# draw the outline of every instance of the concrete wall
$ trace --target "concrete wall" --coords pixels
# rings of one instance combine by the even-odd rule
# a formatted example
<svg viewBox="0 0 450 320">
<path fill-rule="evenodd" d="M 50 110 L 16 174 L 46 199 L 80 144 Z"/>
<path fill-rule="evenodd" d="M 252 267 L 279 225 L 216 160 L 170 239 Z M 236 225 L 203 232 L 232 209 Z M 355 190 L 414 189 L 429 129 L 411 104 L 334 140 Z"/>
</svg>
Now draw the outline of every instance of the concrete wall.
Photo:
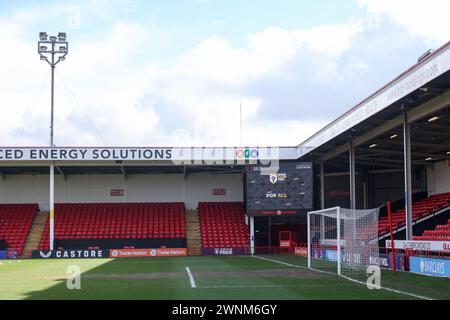
<svg viewBox="0 0 450 320">
<path fill-rule="evenodd" d="M 230 174 L 226 175 L 222 174 L 192 174 L 194 175 L 189 175 L 186 181 L 186 195 L 185 199 L 186 207 L 192 208 L 196 206 L 199 201 L 209 201 L 213 202 L 232 201 L 244 201 L 243 182 L 243 176 L 239 174 Z M 214 188 L 226 189 L 226 195 L 222 196 L 214 196 L 212 192 Z"/>
<path fill-rule="evenodd" d="M 442 161 L 434 164 L 433 168 L 427 168 L 427 178 L 428 194 L 430 195 L 442 193 L 450 192 L 450 161 Z"/>
<path fill-rule="evenodd" d="M 65 181 L 61 175 L 56 175 L 55 182 L 55 201 L 60 203 L 71 202 L 185 202 L 188 209 L 195 208 L 199 201 L 243 201 L 243 179 L 241 174 L 189 174 L 184 181 L 182 174 L 162 174 L 128 175 L 126 180 L 122 175 L 92 175 L 69 175 Z M 41 210 L 47 210 L 49 206 L 49 175 L 9 175 L 0 180 L 0 203 L 39 203 Z M 125 189 L 124 197 L 114 197 L 110 195 L 111 189 Z M 226 189 L 226 196 L 213 196 L 213 188 L 221 188 Z"/>
</svg>

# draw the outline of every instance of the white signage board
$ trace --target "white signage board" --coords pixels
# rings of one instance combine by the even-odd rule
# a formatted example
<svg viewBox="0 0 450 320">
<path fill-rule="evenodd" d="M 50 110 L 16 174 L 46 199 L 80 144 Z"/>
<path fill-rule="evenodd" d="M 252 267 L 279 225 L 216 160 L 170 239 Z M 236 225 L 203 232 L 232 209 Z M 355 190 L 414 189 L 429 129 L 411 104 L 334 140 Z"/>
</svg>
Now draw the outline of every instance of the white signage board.
<svg viewBox="0 0 450 320">
<path fill-rule="evenodd" d="M 278 147 L 254 147 L 250 148 L 230 147 L 201 147 L 183 148 L 151 147 L 147 148 L 143 147 L 135 148 L 114 147 L 108 148 L 86 147 L 0 147 L 0 161 L 97 161 L 113 160 L 118 161 L 171 161 L 175 164 L 184 164 L 192 162 L 195 164 L 225 164 L 242 161 L 242 162 L 268 160 L 268 161 L 294 159 L 296 154 L 295 147 L 290 148 L 286 147 L 282 148 Z"/>
<path fill-rule="evenodd" d="M 394 240 L 394 245 L 396 249 L 408 249 L 413 250 L 434 251 L 445 251 L 450 252 L 450 241 L 414 241 L 398 240 Z M 386 248 L 392 248 L 391 241 L 386 239 Z"/>
</svg>

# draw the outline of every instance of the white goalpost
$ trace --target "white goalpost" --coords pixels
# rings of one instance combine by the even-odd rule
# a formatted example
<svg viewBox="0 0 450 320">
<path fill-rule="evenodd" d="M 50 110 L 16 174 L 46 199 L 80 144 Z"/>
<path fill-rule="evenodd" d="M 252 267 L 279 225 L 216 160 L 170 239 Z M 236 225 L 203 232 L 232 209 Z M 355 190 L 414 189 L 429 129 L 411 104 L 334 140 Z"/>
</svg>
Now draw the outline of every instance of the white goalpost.
<svg viewBox="0 0 450 320">
<path fill-rule="evenodd" d="M 332 273 L 357 280 L 363 280 L 366 278 L 367 268 L 378 260 L 379 255 L 378 238 L 378 222 L 379 208 L 366 210 L 355 210 L 336 207 L 309 212 L 307 217 L 308 239 L 308 268 L 323 272 Z"/>
</svg>

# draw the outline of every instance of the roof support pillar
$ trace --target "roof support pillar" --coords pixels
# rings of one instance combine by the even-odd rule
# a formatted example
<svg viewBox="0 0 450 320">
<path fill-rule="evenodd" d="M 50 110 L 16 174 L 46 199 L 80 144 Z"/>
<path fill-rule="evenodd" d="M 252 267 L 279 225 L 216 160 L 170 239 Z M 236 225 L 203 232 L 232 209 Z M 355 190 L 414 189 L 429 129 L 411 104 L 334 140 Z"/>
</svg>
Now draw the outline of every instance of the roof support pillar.
<svg viewBox="0 0 450 320">
<path fill-rule="evenodd" d="M 324 183 L 325 179 L 324 174 L 324 162 L 322 161 L 320 161 L 320 207 L 322 210 L 325 209 L 325 187 Z"/>
<path fill-rule="evenodd" d="M 186 180 L 187 176 L 187 166 L 183 166 L 183 171 L 182 176 L 183 174 L 183 180 Z"/>
<path fill-rule="evenodd" d="M 125 169 L 123 165 L 121 165 L 120 168 L 124 181 L 126 181 L 128 177 Z"/>
<path fill-rule="evenodd" d="M 368 209 L 368 192 L 369 194 L 368 187 L 368 173 L 365 173 L 363 177 L 363 209 Z"/>
<path fill-rule="evenodd" d="M 325 209 L 325 187 L 324 183 L 325 179 L 324 170 L 324 161 L 320 161 L 320 200 L 321 210 Z M 325 237 L 325 216 L 321 214 L 320 220 L 321 218 L 320 225 L 320 235 L 321 239 Z"/>
<path fill-rule="evenodd" d="M 67 176 L 59 166 L 55 166 L 55 167 L 59 173 L 60 174 L 62 175 L 64 180 L 66 181 L 67 180 Z"/>
<path fill-rule="evenodd" d="M 255 240 L 255 235 L 254 220 L 254 216 L 249 216 L 249 220 L 250 234 L 250 252 L 252 256 L 254 254 Z"/>
<path fill-rule="evenodd" d="M 356 186 L 356 181 L 355 176 L 356 178 L 355 167 L 355 149 L 353 145 L 353 140 L 351 140 L 350 143 L 349 153 L 349 157 L 350 185 L 350 208 L 352 209 L 356 209 L 356 189 L 355 184 Z"/>
<path fill-rule="evenodd" d="M 412 230 L 412 193 L 411 170 L 411 148 L 410 125 L 408 122 L 408 114 L 405 109 L 404 116 L 403 128 L 404 146 L 404 182 L 405 202 L 406 226 L 406 240 L 412 240 L 413 233 Z"/>
</svg>

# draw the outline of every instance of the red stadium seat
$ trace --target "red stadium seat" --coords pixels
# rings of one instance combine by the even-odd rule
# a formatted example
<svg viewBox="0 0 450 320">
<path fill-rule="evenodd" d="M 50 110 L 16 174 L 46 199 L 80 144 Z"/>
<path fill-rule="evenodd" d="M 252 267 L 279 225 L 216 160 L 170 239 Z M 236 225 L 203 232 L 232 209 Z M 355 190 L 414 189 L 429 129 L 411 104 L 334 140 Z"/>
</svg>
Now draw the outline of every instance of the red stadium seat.
<svg viewBox="0 0 450 320">
<path fill-rule="evenodd" d="M 22 256 L 23 249 L 38 208 L 38 204 L 0 204 L 0 239 L 5 240 L 7 246 L 9 250 L 17 251 L 18 255 Z"/>
<path fill-rule="evenodd" d="M 245 223 L 243 203 L 237 202 L 218 202 L 212 203 L 200 202 L 198 206 L 199 207 L 200 221 L 200 226 L 202 237 L 202 243 L 203 247 L 212 248 L 235 247 L 249 247 L 249 234 L 247 225 Z"/>
<path fill-rule="evenodd" d="M 65 240 L 82 239 L 86 240 L 99 239 L 167 239 L 171 238 L 182 239 L 186 238 L 185 225 L 185 209 L 183 203 L 134 203 L 116 204 L 110 203 L 94 204 L 82 203 L 78 204 L 68 203 L 66 204 L 55 204 L 55 240 Z M 49 235 L 49 224 L 47 220 L 41 239 L 39 247 L 42 251 L 48 249 Z"/>
<path fill-rule="evenodd" d="M 418 201 L 413 204 L 413 221 L 415 221 L 426 216 L 434 213 L 450 206 L 450 193 L 443 193 L 434 195 L 422 200 Z M 435 233 L 430 233 L 426 230 L 423 235 L 414 237 L 417 240 L 450 240 L 450 237 L 445 232 L 441 232 L 438 228 Z M 393 228 L 397 229 L 405 225 L 405 209 L 400 209 L 392 214 Z M 379 234 L 382 235 L 388 233 L 390 227 L 388 217 L 382 217 L 379 221 Z"/>
</svg>

